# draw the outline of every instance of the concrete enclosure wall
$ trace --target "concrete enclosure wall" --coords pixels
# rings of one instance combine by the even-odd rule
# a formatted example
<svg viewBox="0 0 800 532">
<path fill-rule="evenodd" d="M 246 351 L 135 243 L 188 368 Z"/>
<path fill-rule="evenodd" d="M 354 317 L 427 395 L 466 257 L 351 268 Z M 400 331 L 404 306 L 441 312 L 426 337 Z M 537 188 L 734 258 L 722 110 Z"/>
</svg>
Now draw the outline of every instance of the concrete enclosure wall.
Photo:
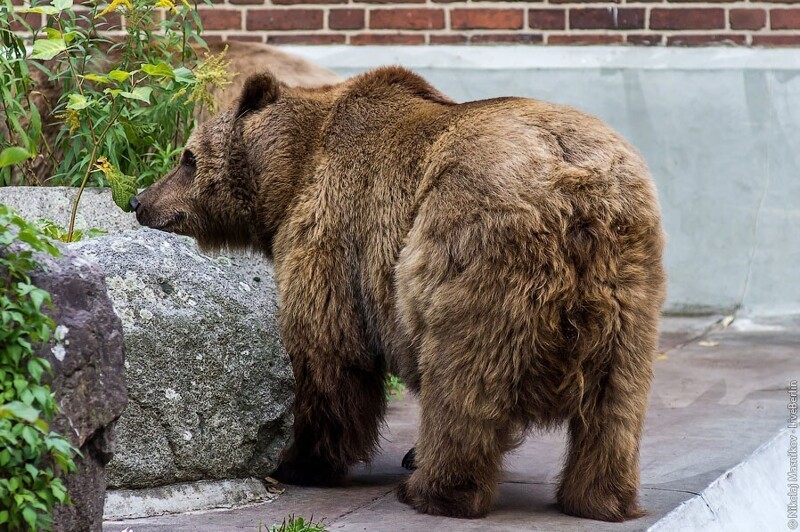
<svg viewBox="0 0 800 532">
<path fill-rule="evenodd" d="M 747 314 L 800 313 L 800 54 L 790 50 L 722 49 L 658 49 L 603 47 L 579 48 L 475 47 L 295 47 L 290 50 L 347 76 L 384 64 L 404 64 L 426 77 L 436 86 L 461 102 L 510 94 L 572 105 L 602 118 L 636 145 L 650 165 L 659 193 L 669 240 L 665 259 L 669 275 L 668 312 L 742 311 Z"/>
</svg>

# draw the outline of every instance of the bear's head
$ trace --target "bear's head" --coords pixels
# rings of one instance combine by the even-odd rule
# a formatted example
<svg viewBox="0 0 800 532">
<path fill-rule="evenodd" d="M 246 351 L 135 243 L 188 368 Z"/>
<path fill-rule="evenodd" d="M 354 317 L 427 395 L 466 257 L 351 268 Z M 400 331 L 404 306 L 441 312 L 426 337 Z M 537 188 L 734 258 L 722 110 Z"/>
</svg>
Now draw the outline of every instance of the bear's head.
<svg viewBox="0 0 800 532">
<path fill-rule="evenodd" d="M 140 224 L 152 228 L 195 237 L 203 249 L 266 247 L 271 237 L 270 216 L 260 212 L 265 207 L 259 199 L 262 189 L 268 189 L 273 176 L 279 182 L 288 180 L 287 147 L 285 110 L 270 111 L 276 104 L 284 88 L 271 73 L 267 72 L 250 76 L 236 105 L 197 127 L 188 140 L 178 165 L 165 176 L 133 198 L 130 202 Z"/>
</svg>

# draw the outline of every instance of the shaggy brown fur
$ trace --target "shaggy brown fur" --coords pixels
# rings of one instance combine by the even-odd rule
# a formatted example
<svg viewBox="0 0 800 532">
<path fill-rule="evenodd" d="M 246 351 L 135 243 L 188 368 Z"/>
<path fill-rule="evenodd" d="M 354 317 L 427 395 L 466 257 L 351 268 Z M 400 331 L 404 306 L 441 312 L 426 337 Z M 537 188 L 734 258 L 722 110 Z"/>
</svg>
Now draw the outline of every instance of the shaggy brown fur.
<svg viewBox="0 0 800 532">
<path fill-rule="evenodd" d="M 664 298 L 663 239 L 656 195 L 646 167 L 633 148 L 600 121 L 567 107 L 511 97 L 457 105 L 414 74 L 401 68 L 381 68 L 337 85 L 314 90 L 288 89 L 267 74 L 249 78 L 238 108 L 203 125 L 191 136 L 181 165 L 138 197 L 137 216 L 143 225 L 195 236 L 202 245 L 252 247 L 273 258 L 281 298 L 280 325 L 296 374 L 295 439 L 276 475 L 289 482 L 317 484 L 341 482 L 349 466 L 373 456 L 384 411 L 383 376 L 387 366 L 420 395 L 421 421 L 414 471 L 399 488 L 398 498 L 422 512 L 461 517 L 484 516 L 492 507 L 504 453 L 516 447 L 530 428 L 569 424 L 570 447 L 556 498 L 568 514 L 612 521 L 640 516 L 638 453 L 652 372 L 660 307 Z"/>
<path fill-rule="evenodd" d="M 233 76 L 232 83 L 222 89 L 214 87 L 211 92 L 215 98 L 218 110 L 230 109 L 240 95 L 246 78 L 251 74 L 269 69 L 281 81 L 292 87 L 317 87 L 339 82 L 341 78 L 329 70 L 304 59 L 271 46 L 262 44 L 231 41 L 224 43 L 210 43 L 208 53 L 219 54 L 227 47 L 226 58 L 229 62 L 228 70 Z M 32 67 L 30 71 L 33 81 L 32 102 L 38 109 L 43 119 L 43 134 L 48 146 L 53 146 L 58 133 L 63 125 L 53 117 L 53 110 L 62 95 L 62 87 L 57 83 L 50 81 L 46 75 L 38 69 Z M 55 164 L 42 153 L 34 160 L 27 163 L 26 174 L 42 182 L 51 177 Z M 209 111 L 198 107 L 195 114 L 199 124 L 211 118 Z M 96 59 L 99 71 L 105 71 L 109 59 Z M 0 134 L 4 131 L 5 124 L 0 120 Z M 203 50 L 198 48 L 197 53 L 202 57 Z M 116 56 L 122 52 L 117 49 Z"/>
</svg>

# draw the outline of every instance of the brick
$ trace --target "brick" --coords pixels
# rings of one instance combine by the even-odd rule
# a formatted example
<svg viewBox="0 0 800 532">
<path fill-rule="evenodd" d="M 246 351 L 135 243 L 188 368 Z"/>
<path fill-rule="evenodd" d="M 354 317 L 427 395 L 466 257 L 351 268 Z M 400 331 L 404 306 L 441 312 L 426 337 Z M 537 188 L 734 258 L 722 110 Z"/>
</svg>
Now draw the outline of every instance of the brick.
<svg viewBox="0 0 800 532">
<path fill-rule="evenodd" d="M 529 27 L 532 29 L 564 29 L 566 21 L 566 13 L 564 9 L 535 9 L 531 8 L 529 11 Z"/>
<path fill-rule="evenodd" d="M 375 29 L 402 29 L 409 30 L 432 29 L 443 29 L 445 25 L 444 9 L 427 9 L 420 8 L 416 9 L 392 9 L 370 10 L 370 28 Z"/>
<path fill-rule="evenodd" d="M 523 10 L 519 9 L 453 9 L 451 13 L 451 27 L 454 29 L 522 29 L 524 22 Z"/>
<path fill-rule="evenodd" d="M 360 0 L 364 3 L 373 4 L 406 4 L 425 3 L 425 0 Z"/>
<path fill-rule="evenodd" d="M 301 44 L 314 45 L 337 44 L 344 44 L 346 41 L 346 36 L 342 34 L 309 34 L 305 35 L 299 34 L 272 34 L 267 36 L 267 43 L 272 44 Z"/>
<path fill-rule="evenodd" d="M 365 11 L 362 9 L 331 9 L 329 13 L 329 19 L 328 24 L 330 29 L 363 29 L 365 24 Z"/>
<path fill-rule="evenodd" d="M 667 0 L 668 2 L 673 3 L 698 3 L 698 1 L 706 2 L 711 3 L 731 3 L 741 1 L 739 0 Z"/>
<path fill-rule="evenodd" d="M 800 29 L 800 9 L 772 9 L 770 12 L 770 27 L 777 30 L 786 29 Z"/>
<path fill-rule="evenodd" d="M 516 33 L 512 34 L 477 34 L 470 37 L 470 43 L 479 44 L 503 43 L 526 44 L 541 44 L 543 41 L 543 36 L 540 34 L 525 34 Z"/>
<path fill-rule="evenodd" d="M 737 44 L 746 44 L 746 36 L 738 34 L 724 34 L 708 35 L 704 34 L 702 35 L 683 35 L 669 36 L 667 39 L 667 45 L 682 46 L 694 46 L 715 45 L 726 44 L 730 45 Z"/>
<path fill-rule="evenodd" d="M 671 9 L 655 8 L 651 11 L 650 20 L 650 29 L 677 30 L 706 29 L 723 29 L 725 25 L 725 13 L 723 9 L 719 8 L 701 8 Z"/>
<path fill-rule="evenodd" d="M 547 44 L 562 44 L 593 45 L 610 44 L 614 44 L 623 42 L 623 35 L 613 34 L 560 34 L 548 36 Z"/>
<path fill-rule="evenodd" d="M 247 15 L 247 30 L 270 30 L 321 29 L 323 26 L 323 11 L 318 9 L 251 9 Z"/>
<path fill-rule="evenodd" d="M 265 2 L 265 0 L 229 0 L 227 1 L 231 4 L 238 5 L 263 5 Z"/>
<path fill-rule="evenodd" d="M 793 4 L 800 4 L 800 0 L 770 0 L 770 3 Z"/>
<path fill-rule="evenodd" d="M 753 35 L 752 40 L 752 44 L 755 46 L 800 46 L 800 34 L 784 35 L 765 35 Z"/>
<path fill-rule="evenodd" d="M 94 21 L 96 29 L 103 31 L 112 31 L 122 29 L 123 26 L 121 13 L 117 12 L 112 12 L 105 15 L 101 18 Z M 76 19 L 76 25 L 84 27 L 79 19 Z"/>
<path fill-rule="evenodd" d="M 349 0 L 272 0 L 271 3 L 277 5 L 287 5 L 310 4 L 346 4 Z"/>
<path fill-rule="evenodd" d="M 729 14 L 730 22 L 730 27 L 733 29 L 742 29 L 757 30 L 766 26 L 766 11 L 761 9 L 731 9 Z"/>
<path fill-rule="evenodd" d="M 462 34 L 445 34 L 443 35 L 430 35 L 429 40 L 430 44 L 448 45 L 449 44 L 461 44 L 465 43 L 469 40 L 467 36 Z"/>
<path fill-rule="evenodd" d="M 198 11 L 202 24 L 204 30 L 216 30 L 241 29 L 241 11 L 237 10 L 223 9 L 216 8 L 212 9 L 207 9 L 199 8 Z"/>
<path fill-rule="evenodd" d="M 227 35 L 227 41 L 249 42 L 264 43 L 264 36 L 250 33 L 251 34 L 245 34 Z"/>
<path fill-rule="evenodd" d="M 43 17 L 41 14 L 31 13 L 24 13 L 19 15 L 28 25 L 35 29 L 43 26 Z M 12 19 L 9 26 L 12 31 L 27 31 L 27 29 L 18 19 Z"/>
<path fill-rule="evenodd" d="M 647 34 L 630 34 L 626 36 L 626 42 L 632 44 L 643 46 L 656 46 L 662 43 L 663 36 L 660 34 L 653 34 L 649 33 Z"/>
<path fill-rule="evenodd" d="M 561 4 L 568 3 L 572 4 L 591 3 L 599 3 L 600 0 L 549 0 L 549 4 Z M 602 2 L 603 4 L 610 3 L 617 3 L 615 4 L 621 3 L 621 0 L 607 0 Z M 663 1 L 659 0 L 657 1 Z"/>
<path fill-rule="evenodd" d="M 358 34 L 350 37 L 350 44 L 359 45 L 381 45 L 404 44 L 409 45 L 424 44 L 425 40 L 424 35 L 418 34 Z"/>
<path fill-rule="evenodd" d="M 208 43 L 218 43 L 223 42 L 223 36 L 221 35 L 208 35 L 204 34 L 202 39 Z"/>
<path fill-rule="evenodd" d="M 569 10 L 570 29 L 643 29 L 645 20 L 645 10 L 641 8 L 623 8 L 610 7 L 606 8 L 577 8 Z"/>
</svg>

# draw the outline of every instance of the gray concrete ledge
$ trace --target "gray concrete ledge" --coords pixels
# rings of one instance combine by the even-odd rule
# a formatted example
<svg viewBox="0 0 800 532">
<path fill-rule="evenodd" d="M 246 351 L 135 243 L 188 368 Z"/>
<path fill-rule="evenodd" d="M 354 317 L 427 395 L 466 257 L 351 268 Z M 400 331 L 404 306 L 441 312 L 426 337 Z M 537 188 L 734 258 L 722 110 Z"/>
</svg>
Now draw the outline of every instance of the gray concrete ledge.
<svg viewBox="0 0 800 532">
<path fill-rule="evenodd" d="M 207 481 L 177 484 L 163 487 L 137 490 L 112 490 L 107 492 L 104 510 L 104 520 L 109 521 L 165 515 L 175 513 L 183 513 L 209 510 L 213 509 L 241 507 L 256 503 L 270 502 L 278 496 L 268 491 L 263 483 L 256 479 L 241 479 L 241 480 Z"/>
<path fill-rule="evenodd" d="M 695 532 L 775 530 L 786 529 L 789 518 L 787 512 L 787 494 L 789 489 L 786 472 L 789 461 L 787 452 L 790 448 L 791 429 L 786 428 L 771 440 L 760 447 L 750 456 L 720 477 L 696 496 L 686 501 L 649 528 L 647 532 Z M 796 453 L 797 445 L 795 439 L 794 449 Z"/>
<path fill-rule="evenodd" d="M 525 46 L 438 46 L 434 47 L 406 46 L 335 46 L 286 46 L 281 48 L 334 69 L 372 68 L 389 64 L 400 64 L 409 68 L 422 69 L 429 68 L 499 70 L 552 69 L 562 70 L 611 67 L 615 68 L 653 70 L 675 69 L 684 70 L 733 70 L 750 69 L 793 70 L 800 69 L 800 56 L 795 49 L 771 49 L 716 47 L 690 48 L 655 48 L 604 46 L 568 47 L 562 46 L 533 47 Z"/>
</svg>

